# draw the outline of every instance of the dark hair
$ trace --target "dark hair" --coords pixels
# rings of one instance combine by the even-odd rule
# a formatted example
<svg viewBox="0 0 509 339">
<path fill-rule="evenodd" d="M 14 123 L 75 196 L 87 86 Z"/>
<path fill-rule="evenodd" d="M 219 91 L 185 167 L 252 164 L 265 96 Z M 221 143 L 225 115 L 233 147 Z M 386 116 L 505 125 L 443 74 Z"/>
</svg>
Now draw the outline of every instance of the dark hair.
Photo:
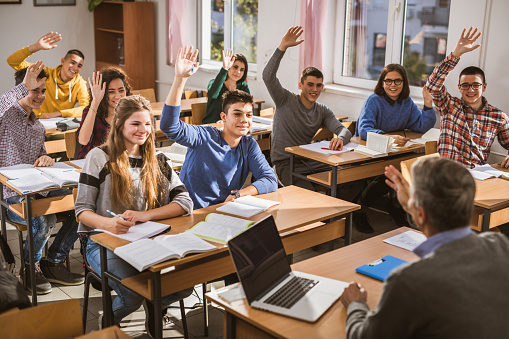
<svg viewBox="0 0 509 339">
<path fill-rule="evenodd" d="M 242 76 L 237 82 L 237 83 L 241 83 L 246 81 L 247 77 L 248 69 L 248 62 L 246 58 L 243 54 L 237 53 L 238 54 L 234 54 L 233 57 L 234 61 L 239 61 L 243 63 L 244 65 L 244 72 Z"/>
<path fill-rule="evenodd" d="M 27 66 L 26 68 L 16 71 L 14 76 L 15 78 L 15 84 L 18 85 L 23 82 L 24 79 L 28 68 Z M 48 76 L 44 69 L 43 68 L 37 77 L 37 79 L 41 79 L 45 77 L 47 78 Z"/>
<path fill-rule="evenodd" d="M 118 68 L 112 67 L 108 67 L 99 72 L 102 74 L 102 79 L 104 83 L 106 83 L 105 87 L 106 91 L 103 98 L 99 104 L 97 111 L 97 115 L 105 120 L 108 115 L 108 99 L 107 92 L 110 84 L 113 80 L 117 79 L 121 79 L 125 88 L 126 96 L 131 96 L 131 87 L 128 81 L 128 77 L 124 71 Z M 90 88 L 89 93 L 90 102 L 92 102 L 93 97 Z"/>
<path fill-rule="evenodd" d="M 459 76 L 459 82 L 463 75 L 480 75 L 482 78 L 483 83 L 487 83 L 486 82 L 485 74 L 481 68 L 474 66 L 469 66 L 462 70 Z"/>
<path fill-rule="evenodd" d="M 304 83 L 304 82 L 308 76 L 313 76 L 317 78 L 324 79 L 323 73 L 318 69 L 314 67 L 307 67 L 302 72 L 300 81 L 303 85 Z"/>
<path fill-rule="evenodd" d="M 411 169 L 412 183 L 411 189 L 416 206 L 420 206 L 424 209 L 434 228 L 441 232 L 456 228 L 464 227 L 469 225 L 474 204 L 475 184 L 472 176 L 464 166 L 449 159 L 440 157 L 426 157 L 420 159 L 414 163 Z"/>
<path fill-rule="evenodd" d="M 226 114 L 228 114 L 228 110 L 230 105 L 240 102 L 253 105 L 253 96 L 246 92 L 237 89 L 233 89 L 235 90 L 225 92 L 222 96 L 222 111 Z"/>
<path fill-rule="evenodd" d="M 388 73 L 394 71 L 398 72 L 402 76 L 403 80 L 403 88 L 399 96 L 398 101 L 404 100 L 404 99 L 408 98 L 410 94 L 410 90 L 409 85 L 407 74 L 403 66 L 399 64 L 390 64 L 385 66 L 381 73 L 377 83 L 374 89 L 374 93 L 383 96 L 385 92 L 383 85 L 384 85 L 383 81 Z"/>
<path fill-rule="evenodd" d="M 72 49 L 68 51 L 67 52 L 64 58 L 64 59 L 68 59 L 71 55 L 76 55 L 80 57 L 84 60 L 85 58 L 84 54 L 79 50 L 76 49 Z"/>
</svg>

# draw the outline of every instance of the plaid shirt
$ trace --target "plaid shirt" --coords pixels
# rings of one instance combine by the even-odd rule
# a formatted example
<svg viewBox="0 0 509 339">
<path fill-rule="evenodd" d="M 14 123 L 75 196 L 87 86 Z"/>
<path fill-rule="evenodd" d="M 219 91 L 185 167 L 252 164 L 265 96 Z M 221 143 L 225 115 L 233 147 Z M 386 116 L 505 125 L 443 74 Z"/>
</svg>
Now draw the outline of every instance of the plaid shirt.
<svg viewBox="0 0 509 339">
<path fill-rule="evenodd" d="M 432 96 L 436 109 L 442 115 L 440 130 L 440 135 L 438 151 L 441 156 L 449 158 L 471 168 L 478 164 L 482 165 L 486 163 L 489 155 L 491 146 L 497 136 L 499 142 L 504 148 L 509 149 L 509 118 L 504 112 L 488 104 L 486 98 L 482 98 L 482 108 L 477 112 L 464 103 L 462 99 L 451 96 L 443 85 L 449 72 L 453 70 L 460 60 L 451 54 L 437 66 L 429 77 L 426 86 Z"/>
<path fill-rule="evenodd" d="M 78 154 L 77 159 L 82 159 L 86 157 L 90 150 L 105 143 L 109 132 L 110 126 L 106 120 L 98 117 L 96 113 L 94 125 L 91 137 L 87 145 L 81 145 L 77 140 L 77 145 L 81 146 Z M 90 106 L 89 104 L 83 111 L 81 122 L 79 127 L 76 133 L 76 137 L 78 141 L 78 139 L 81 128 L 87 116 Z"/>
<path fill-rule="evenodd" d="M 9 91 L 3 94 L 0 98 L 0 167 L 11 166 L 19 164 L 34 164 L 39 157 L 47 154 L 44 143 L 46 130 L 37 118 L 32 110 L 29 114 L 19 105 L 18 101 L 28 95 L 28 91 L 24 84 L 19 84 Z M 17 195 L 14 191 L 4 186 L 4 199 Z"/>
</svg>

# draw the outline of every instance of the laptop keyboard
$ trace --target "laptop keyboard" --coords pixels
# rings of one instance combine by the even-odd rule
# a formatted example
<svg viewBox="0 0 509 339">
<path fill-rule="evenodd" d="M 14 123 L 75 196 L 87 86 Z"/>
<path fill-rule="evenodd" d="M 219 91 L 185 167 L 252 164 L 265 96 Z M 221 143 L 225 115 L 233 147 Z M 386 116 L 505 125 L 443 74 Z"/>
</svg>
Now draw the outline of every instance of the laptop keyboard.
<svg viewBox="0 0 509 339">
<path fill-rule="evenodd" d="M 286 308 L 290 308 L 295 304 L 313 287 L 319 282 L 317 281 L 300 277 L 294 277 L 284 285 L 276 292 L 265 301 L 265 303 L 276 306 Z"/>
</svg>

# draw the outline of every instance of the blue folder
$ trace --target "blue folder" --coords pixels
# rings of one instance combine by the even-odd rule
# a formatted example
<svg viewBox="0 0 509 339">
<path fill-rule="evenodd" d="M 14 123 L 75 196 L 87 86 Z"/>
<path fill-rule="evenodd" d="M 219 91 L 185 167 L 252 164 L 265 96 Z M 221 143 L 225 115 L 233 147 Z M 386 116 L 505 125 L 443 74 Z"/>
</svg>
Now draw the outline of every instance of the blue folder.
<svg viewBox="0 0 509 339">
<path fill-rule="evenodd" d="M 388 255 L 372 263 L 360 266 L 361 267 L 356 268 L 356 272 L 358 272 L 377 279 L 383 281 L 388 277 L 392 270 L 408 262 L 389 255 Z"/>
</svg>

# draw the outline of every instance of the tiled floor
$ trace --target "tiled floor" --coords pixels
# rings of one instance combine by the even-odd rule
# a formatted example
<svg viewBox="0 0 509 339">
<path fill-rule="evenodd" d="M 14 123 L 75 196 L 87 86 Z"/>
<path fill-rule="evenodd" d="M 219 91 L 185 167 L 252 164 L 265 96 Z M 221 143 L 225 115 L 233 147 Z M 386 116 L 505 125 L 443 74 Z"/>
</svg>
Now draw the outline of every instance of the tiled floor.
<svg viewBox="0 0 509 339">
<path fill-rule="evenodd" d="M 195 289 L 197 293 L 185 299 L 186 315 L 189 333 L 191 338 L 204 338 L 203 325 L 203 310 L 201 306 L 201 301 L 196 295 L 202 296 L 202 288 L 199 284 Z M 389 215 L 371 210 L 367 213 L 375 230 L 375 234 L 361 234 L 354 229 L 352 237 L 354 243 L 372 236 L 387 232 L 397 227 Z M 51 294 L 37 297 L 40 304 L 73 298 L 79 299 L 82 306 L 83 304 L 84 285 L 78 286 L 64 286 L 54 285 Z M 121 324 L 122 330 L 131 336 L 137 338 L 150 338 L 145 332 L 145 311 L 141 308 L 124 319 Z M 98 315 L 102 307 L 101 292 L 91 287 L 89 301 L 86 330 L 87 333 L 98 329 Z M 183 331 L 181 321 L 180 310 L 177 302 L 168 311 L 170 321 L 164 328 L 164 338 L 183 338 Z M 223 311 L 218 307 L 213 306 L 209 308 L 209 338 L 223 338 Z M 303 250 L 294 255 L 294 262 L 301 261 L 326 252 L 329 248 L 329 244 L 323 244 L 314 249 Z M 19 268 L 20 262 L 17 233 L 13 227 L 8 224 L 8 243 L 16 258 L 16 267 Z M 71 271 L 76 272 L 83 272 L 81 255 L 79 251 L 79 245 L 77 242 L 70 255 L 71 261 Z M 335 240 L 334 248 L 338 248 L 344 245 L 344 240 Z M 212 288 L 219 288 L 221 283 L 217 283 Z"/>
</svg>

